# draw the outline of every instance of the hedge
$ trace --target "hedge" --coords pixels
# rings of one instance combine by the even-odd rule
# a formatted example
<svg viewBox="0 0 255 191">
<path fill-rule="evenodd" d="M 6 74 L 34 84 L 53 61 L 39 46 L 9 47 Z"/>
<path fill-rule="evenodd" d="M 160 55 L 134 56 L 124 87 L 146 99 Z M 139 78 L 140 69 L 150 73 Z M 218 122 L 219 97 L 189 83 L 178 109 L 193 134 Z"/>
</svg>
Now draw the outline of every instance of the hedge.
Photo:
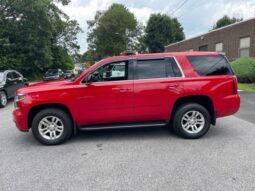
<svg viewBox="0 0 255 191">
<path fill-rule="evenodd" d="M 255 59 L 253 58 L 241 58 L 232 62 L 231 64 L 235 73 L 237 76 L 239 82 L 244 83 L 255 83 Z"/>
</svg>

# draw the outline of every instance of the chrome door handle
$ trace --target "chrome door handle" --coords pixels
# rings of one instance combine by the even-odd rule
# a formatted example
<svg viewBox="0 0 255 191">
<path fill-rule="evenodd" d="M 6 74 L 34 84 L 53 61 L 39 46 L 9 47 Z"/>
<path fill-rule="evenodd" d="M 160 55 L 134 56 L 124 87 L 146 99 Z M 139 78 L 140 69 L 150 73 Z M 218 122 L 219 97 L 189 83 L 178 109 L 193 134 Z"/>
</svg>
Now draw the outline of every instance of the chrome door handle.
<svg viewBox="0 0 255 191">
<path fill-rule="evenodd" d="M 122 92 L 129 92 L 131 90 L 127 88 L 114 88 L 111 90 Z"/>
<path fill-rule="evenodd" d="M 167 88 L 170 89 L 175 89 L 179 87 L 179 85 L 168 85 Z"/>
</svg>

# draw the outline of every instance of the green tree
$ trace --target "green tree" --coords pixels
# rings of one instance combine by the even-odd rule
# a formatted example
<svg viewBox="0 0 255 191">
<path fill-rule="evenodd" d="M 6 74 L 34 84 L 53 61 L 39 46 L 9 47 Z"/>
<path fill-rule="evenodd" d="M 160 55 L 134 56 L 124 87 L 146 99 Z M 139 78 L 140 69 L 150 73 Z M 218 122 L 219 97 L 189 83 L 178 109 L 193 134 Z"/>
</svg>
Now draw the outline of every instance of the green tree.
<svg viewBox="0 0 255 191">
<path fill-rule="evenodd" d="M 118 55 L 125 50 L 133 48 L 133 43 L 134 39 L 137 35 L 139 29 L 137 21 L 133 13 L 130 12 L 124 5 L 118 4 L 113 4 L 108 10 L 101 12 L 98 11 L 95 16 L 94 20 L 87 22 L 89 27 L 88 37 L 89 49 L 94 51 L 96 59 L 100 59 L 104 57 L 109 56 Z"/>
<path fill-rule="evenodd" d="M 50 67 L 59 67 L 64 69 L 70 66 L 69 54 L 79 51 L 78 50 L 76 34 L 81 31 L 76 21 L 70 20 L 67 15 L 60 10 L 55 3 L 56 2 L 62 3 L 64 5 L 68 4 L 70 0 L 60 0 L 56 1 L 50 0 L 0 0 L 0 69 L 16 69 L 29 77 L 38 75 Z"/>
<path fill-rule="evenodd" d="M 81 57 L 80 62 L 84 63 L 86 62 L 90 62 L 88 63 L 93 64 L 97 61 L 99 60 L 96 58 L 96 56 L 95 51 L 90 49 L 86 51 Z"/>
<path fill-rule="evenodd" d="M 176 18 L 171 18 L 170 16 L 163 14 L 152 14 L 149 19 L 149 20 L 145 29 L 145 34 L 144 41 L 147 46 L 149 50 L 149 52 L 163 52 L 164 50 L 164 46 L 165 46 L 169 44 L 183 40 L 185 38 L 182 26 L 181 25 Z"/>
<path fill-rule="evenodd" d="M 230 16 L 224 15 L 223 17 L 219 19 L 213 27 L 213 29 L 217 29 L 231 24 L 242 21 L 244 19 L 239 19 L 234 17 L 232 18 L 228 17 Z"/>
</svg>

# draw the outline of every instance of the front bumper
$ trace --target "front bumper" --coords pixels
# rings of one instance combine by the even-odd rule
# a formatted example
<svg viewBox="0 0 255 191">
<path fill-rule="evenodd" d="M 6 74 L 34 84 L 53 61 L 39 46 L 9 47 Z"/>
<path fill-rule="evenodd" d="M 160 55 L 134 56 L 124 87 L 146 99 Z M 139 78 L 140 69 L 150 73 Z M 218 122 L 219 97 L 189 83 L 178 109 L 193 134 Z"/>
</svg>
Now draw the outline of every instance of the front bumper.
<svg viewBox="0 0 255 191">
<path fill-rule="evenodd" d="M 29 131 L 28 125 L 27 116 L 26 112 L 21 111 L 23 110 L 17 109 L 19 110 L 14 110 L 12 114 L 13 116 L 13 120 L 15 123 L 17 128 L 21 131 L 25 132 Z"/>
</svg>

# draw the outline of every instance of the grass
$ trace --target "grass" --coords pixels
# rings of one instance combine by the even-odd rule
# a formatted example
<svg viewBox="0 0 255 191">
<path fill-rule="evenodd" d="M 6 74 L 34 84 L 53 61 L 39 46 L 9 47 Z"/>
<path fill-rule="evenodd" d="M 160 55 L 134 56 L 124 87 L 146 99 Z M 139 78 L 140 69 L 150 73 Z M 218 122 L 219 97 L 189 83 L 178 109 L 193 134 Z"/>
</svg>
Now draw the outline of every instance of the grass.
<svg viewBox="0 0 255 191">
<path fill-rule="evenodd" d="M 255 84 L 245 84 L 239 83 L 238 85 L 238 89 L 241 90 L 249 92 L 255 92 Z"/>
</svg>

